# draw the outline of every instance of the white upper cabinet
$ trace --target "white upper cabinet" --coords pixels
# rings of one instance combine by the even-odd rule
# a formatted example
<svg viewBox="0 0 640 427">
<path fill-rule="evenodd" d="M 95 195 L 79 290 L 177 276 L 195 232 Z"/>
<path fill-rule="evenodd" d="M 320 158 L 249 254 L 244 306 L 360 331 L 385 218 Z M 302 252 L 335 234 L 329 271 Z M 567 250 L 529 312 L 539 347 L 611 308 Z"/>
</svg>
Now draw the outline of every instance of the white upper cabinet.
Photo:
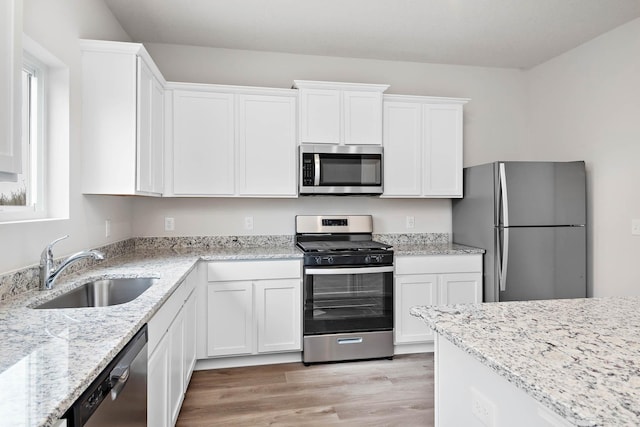
<svg viewBox="0 0 640 427">
<path fill-rule="evenodd" d="M 382 141 L 382 94 L 389 86 L 383 85 L 323 82 L 295 80 L 293 86 L 299 90 L 299 143 L 312 143 L 358 145 L 380 145 Z"/>
<path fill-rule="evenodd" d="M 234 94 L 173 90 L 173 194 L 178 195 L 234 195 L 235 158 L 234 153 Z"/>
<path fill-rule="evenodd" d="M 296 153 L 295 149 L 296 141 L 296 101 L 294 97 L 290 96 L 238 95 L 238 194 L 245 196 L 295 196 L 297 191 L 296 180 Z"/>
<path fill-rule="evenodd" d="M 463 106 L 469 99 L 384 95 L 384 137 L 383 144 L 385 157 L 384 193 L 382 197 L 440 197 L 445 198 L 462 197 L 463 141 Z"/>
<path fill-rule="evenodd" d="M 21 134 L 20 130 L 21 108 L 21 94 L 22 42 L 22 1 L 16 0 L 5 0 L 0 3 L 0 58 L 3 58 L 0 62 L 0 178 L 6 174 L 13 175 L 21 172 Z"/>
<path fill-rule="evenodd" d="M 164 79 L 146 51 L 141 44 L 87 40 L 82 40 L 83 124 L 82 128 L 83 166 L 83 193 L 92 194 L 150 195 L 160 196 L 163 190 L 164 109 L 163 105 Z"/>
<path fill-rule="evenodd" d="M 167 149 L 168 154 L 167 181 L 172 183 L 172 189 L 167 187 L 167 194 L 180 196 L 259 197 L 297 197 L 296 170 L 296 91 L 290 90 L 252 88 L 216 85 L 196 85 L 171 83 L 167 99 L 173 99 L 170 103 Z"/>
</svg>

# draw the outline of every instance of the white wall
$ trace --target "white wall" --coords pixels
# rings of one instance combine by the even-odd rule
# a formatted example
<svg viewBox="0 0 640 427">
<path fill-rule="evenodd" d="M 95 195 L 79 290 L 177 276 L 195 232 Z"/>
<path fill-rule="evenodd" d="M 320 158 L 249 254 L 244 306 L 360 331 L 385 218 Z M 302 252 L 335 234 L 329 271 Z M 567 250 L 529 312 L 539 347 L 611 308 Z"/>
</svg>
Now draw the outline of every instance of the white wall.
<svg viewBox="0 0 640 427">
<path fill-rule="evenodd" d="M 89 247 L 99 246 L 105 243 L 121 240 L 131 236 L 131 201 L 125 198 L 111 197 L 86 197 L 80 194 L 81 158 L 82 145 L 80 140 L 81 122 L 81 75 L 79 38 L 95 38 L 128 41 L 128 37 L 101 0 L 24 0 L 24 32 L 69 67 L 70 84 L 69 139 L 70 186 L 69 191 L 70 206 L 68 219 L 10 224 L 0 224 L 0 273 L 37 263 L 41 251 L 48 242 L 65 234 L 70 234 L 70 238 L 58 245 L 56 255 L 66 254 Z M 104 232 L 104 220 L 108 218 L 112 220 L 112 238 L 106 239 Z"/>
<path fill-rule="evenodd" d="M 640 218 L 640 78 L 640 19 L 636 19 L 527 72 L 528 95 L 529 139 L 527 156 L 534 159 L 573 160 L 585 159 L 588 172 L 588 187 L 589 255 L 592 265 L 590 284 L 594 296 L 640 295 L 640 236 L 631 236 L 631 218 Z"/>
<path fill-rule="evenodd" d="M 500 159 L 515 159 L 521 156 L 525 125 L 525 75 L 519 70 L 388 61 L 233 50 L 162 44 L 147 44 L 147 48 L 167 80 L 174 81 L 288 88 L 297 79 L 391 84 L 387 93 L 460 97 L 472 98 L 464 108 L 465 164 L 476 164 Z M 138 198 L 134 202 L 134 234 L 147 236 L 209 234 L 292 234 L 294 214 L 351 213 L 371 213 L 375 217 L 375 232 L 438 232 L 449 233 L 451 229 L 450 204 L 449 200 L 391 200 L 364 198 L 306 198 L 294 200 L 181 199 L 163 200 Z M 176 232 L 164 233 L 163 216 L 176 217 Z M 255 227 L 253 232 L 244 229 L 243 216 L 253 216 Z M 405 215 L 415 216 L 416 226 L 411 231 L 405 228 Z"/>
</svg>

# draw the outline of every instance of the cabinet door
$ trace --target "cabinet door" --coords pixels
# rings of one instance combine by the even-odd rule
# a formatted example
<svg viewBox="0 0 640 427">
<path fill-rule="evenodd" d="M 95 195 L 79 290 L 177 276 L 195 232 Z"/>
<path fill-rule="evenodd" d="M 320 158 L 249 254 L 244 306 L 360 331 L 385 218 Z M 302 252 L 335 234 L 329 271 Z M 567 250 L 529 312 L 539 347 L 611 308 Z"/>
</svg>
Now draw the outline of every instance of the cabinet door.
<svg viewBox="0 0 640 427">
<path fill-rule="evenodd" d="M 323 143 L 336 144 L 340 143 L 341 129 L 341 106 L 340 100 L 341 98 L 339 90 L 316 89 L 300 89 L 299 97 L 300 107 L 300 142 L 305 143 Z"/>
<path fill-rule="evenodd" d="M 391 196 L 420 196 L 422 188 L 421 182 L 422 156 L 421 113 L 422 109 L 421 104 L 415 103 L 393 102 L 384 102 L 384 136 L 383 140 L 384 150 L 384 197 Z"/>
<path fill-rule="evenodd" d="M 183 372 L 184 364 L 184 312 L 181 310 L 174 320 L 168 332 L 170 344 L 169 357 L 169 401 L 170 413 L 172 425 L 174 425 L 177 419 L 180 410 L 184 395 L 184 376 Z"/>
<path fill-rule="evenodd" d="M 21 172 L 21 96 L 22 40 L 22 0 L 6 0 L 0 3 L 0 56 L 2 60 L 0 64 L 0 173 L 16 174 Z"/>
<path fill-rule="evenodd" d="M 136 190 L 142 192 L 151 192 L 153 187 L 152 164 L 153 160 L 152 121 L 152 112 L 153 76 L 150 69 L 141 58 L 137 58 L 138 75 L 137 88 L 137 129 L 136 164 Z"/>
<path fill-rule="evenodd" d="M 237 282 L 218 282 L 209 284 L 207 290 L 208 295 L 207 316 L 207 355 L 212 356 L 248 354 L 253 353 L 253 330 L 252 283 L 248 281 L 239 281 Z"/>
<path fill-rule="evenodd" d="M 257 196 L 297 196 L 296 177 L 296 123 L 295 119 L 296 109 L 295 98 L 279 96 L 245 95 L 238 95 L 238 126 L 239 160 L 238 191 L 240 195 Z"/>
<path fill-rule="evenodd" d="M 154 78 L 152 83 L 151 106 L 151 138 L 152 142 L 151 151 L 151 192 L 159 194 L 164 191 L 164 89 L 158 80 Z"/>
<path fill-rule="evenodd" d="M 446 197 L 462 197 L 463 141 L 462 105 L 434 104 L 425 104 L 423 111 L 424 152 L 423 156 L 424 166 L 424 175 L 423 179 L 425 196 Z"/>
<path fill-rule="evenodd" d="M 149 67 L 141 58 L 137 58 L 138 73 L 137 112 L 136 180 L 136 190 L 145 193 L 162 193 L 163 140 L 163 101 L 164 95 L 162 86 L 153 75 Z"/>
<path fill-rule="evenodd" d="M 394 335 L 396 344 L 422 342 L 433 340 L 433 331 L 420 319 L 415 317 L 410 314 L 410 308 L 417 305 L 436 305 L 437 301 L 436 297 L 438 276 L 429 274 L 430 275 L 400 275 L 396 276 L 395 285 L 395 322 Z"/>
<path fill-rule="evenodd" d="M 439 294 L 439 305 L 453 304 L 476 303 L 482 302 L 482 273 L 453 273 L 451 274 L 445 274 L 441 275 Z"/>
<path fill-rule="evenodd" d="M 378 92 L 352 91 L 342 91 L 343 103 L 344 125 L 344 144 L 363 145 L 382 145 L 382 93 Z"/>
<path fill-rule="evenodd" d="M 281 280 L 264 280 L 255 282 L 255 298 L 258 334 L 258 352 L 272 352 L 292 350 L 301 350 L 301 295 L 300 291 L 301 285 L 300 279 L 283 279 Z"/>
<path fill-rule="evenodd" d="M 183 370 L 184 376 L 184 388 L 186 392 L 196 361 L 196 291 L 193 291 L 183 306 L 184 320 L 184 366 Z"/>
<path fill-rule="evenodd" d="M 148 362 L 147 399 L 147 425 L 162 427 L 169 426 L 169 336 L 165 334 L 156 347 L 154 352 L 150 356 Z"/>
<path fill-rule="evenodd" d="M 179 195 L 234 195 L 234 115 L 233 94 L 224 94 L 189 91 L 173 91 L 173 193 Z"/>
</svg>

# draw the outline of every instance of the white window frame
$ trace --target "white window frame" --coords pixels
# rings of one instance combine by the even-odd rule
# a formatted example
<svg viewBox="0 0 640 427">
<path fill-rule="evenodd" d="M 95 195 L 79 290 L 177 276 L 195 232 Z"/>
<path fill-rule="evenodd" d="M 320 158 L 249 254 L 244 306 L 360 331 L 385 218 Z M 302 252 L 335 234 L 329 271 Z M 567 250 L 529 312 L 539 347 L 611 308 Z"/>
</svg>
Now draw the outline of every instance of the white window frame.
<svg viewBox="0 0 640 427">
<path fill-rule="evenodd" d="M 8 222 L 41 219 L 47 216 L 47 203 L 45 187 L 46 166 L 47 162 L 46 140 L 47 132 L 46 127 L 48 83 L 48 66 L 31 52 L 24 49 L 21 71 L 26 69 L 36 77 L 37 87 L 36 95 L 31 93 L 30 107 L 36 109 L 31 115 L 29 126 L 29 139 L 34 133 L 36 137 L 30 140 L 28 145 L 30 153 L 22 153 L 22 156 L 29 156 L 29 164 L 23 174 L 28 174 L 27 206 L 0 206 L 0 222 Z M 20 113 L 24 118 L 22 107 Z M 24 91 L 20 90 L 21 98 Z M 35 204 L 31 203 L 35 197 Z"/>
</svg>

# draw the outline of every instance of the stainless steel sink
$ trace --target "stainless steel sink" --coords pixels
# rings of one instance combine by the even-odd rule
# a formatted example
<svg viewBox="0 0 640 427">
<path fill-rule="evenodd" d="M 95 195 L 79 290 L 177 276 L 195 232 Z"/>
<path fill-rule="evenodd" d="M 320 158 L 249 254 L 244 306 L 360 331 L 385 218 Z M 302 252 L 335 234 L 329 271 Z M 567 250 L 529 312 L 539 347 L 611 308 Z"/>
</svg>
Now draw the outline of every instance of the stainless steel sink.
<svg viewBox="0 0 640 427">
<path fill-rule="evenodd" d="M 157 279 L 153 278 L 114 278 L 93 281 L 84 284 L 49 301 L 39 305 L 33 308 L 40 309 L 72 308 L 112 306 L 129 302 L 141 295 L 144 291 L 154 284 Z"/>
</svg>

